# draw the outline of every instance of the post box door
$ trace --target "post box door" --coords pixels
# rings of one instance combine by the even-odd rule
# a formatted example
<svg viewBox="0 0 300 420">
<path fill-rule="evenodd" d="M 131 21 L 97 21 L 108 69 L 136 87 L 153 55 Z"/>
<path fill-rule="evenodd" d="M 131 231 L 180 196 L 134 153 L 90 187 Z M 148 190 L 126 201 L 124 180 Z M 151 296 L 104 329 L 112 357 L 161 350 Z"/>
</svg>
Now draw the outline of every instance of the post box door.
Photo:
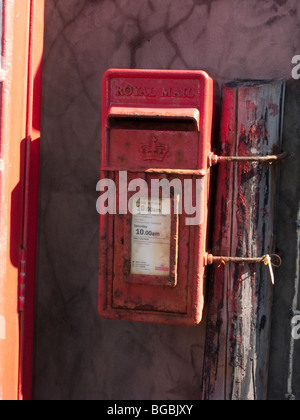
<svg viewBox="0 0 300 420">
<path fill-rule="evenodd" d="M 113 305 L 116 308 L 125 308 L 137 311 L 145 311 L 177 313 L 186 314 L 188 306 L 188 280 L 189 276 L 188 257 L 188 248 L 190 241 L 190 229 L 183 224 L 184 215 L 174 214 L 174 203 L 177 197 L 164 200 L 170 200 L 171 210 L 171 215 L 143 214 L 130 214 L 121 216 L 115 215 L 114 220 L 115 226 L 114 249 Z M 178 250 L 179 231 L 181 244 L 179 254 Z M 150 177 L 145 177 L 146 182 L 150 182 Z M 157 203 L 160 204 L 162 199 L 158 198 Z M 141 201 L 146 203 L 147 199 Z M 148 198 L 150 203 L 150 194 Z"/>
</svg>

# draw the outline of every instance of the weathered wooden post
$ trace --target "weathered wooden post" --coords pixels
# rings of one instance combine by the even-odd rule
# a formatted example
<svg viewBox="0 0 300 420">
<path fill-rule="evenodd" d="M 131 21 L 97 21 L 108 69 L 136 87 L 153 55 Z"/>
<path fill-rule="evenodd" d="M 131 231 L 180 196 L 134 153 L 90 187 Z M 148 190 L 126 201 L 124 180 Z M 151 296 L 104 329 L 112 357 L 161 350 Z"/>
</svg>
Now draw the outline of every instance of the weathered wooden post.
<svg viewBox="0 0 300 420">
<path fill-rule="evenodd" d="M 203 399 L 222 400 L 260 400 L 266 398 L 267 386 L 272 296 L 273 287 L 268 267 L 261 263 L 245 263 L 227 262 L 225 258 L 215 265 L 209 287 L 208 320 L 203 376 Z M 223 161 L 219 159 L 212 255 L 251 258 L 274 253 L 274 228 L 278 165 L 274 161 L 266 159 L 231 161 Z M 224 156 L 232 156 L 247 157 L 273 155 L 281 152 L 281 139 L 285 84 L 283 80 L 277 81 L 234 81 L 226 84 L 223 89 L 223 96 L 219 155 Z M 265 257 L 261 262 L 268 262 Z"/>
</svg>

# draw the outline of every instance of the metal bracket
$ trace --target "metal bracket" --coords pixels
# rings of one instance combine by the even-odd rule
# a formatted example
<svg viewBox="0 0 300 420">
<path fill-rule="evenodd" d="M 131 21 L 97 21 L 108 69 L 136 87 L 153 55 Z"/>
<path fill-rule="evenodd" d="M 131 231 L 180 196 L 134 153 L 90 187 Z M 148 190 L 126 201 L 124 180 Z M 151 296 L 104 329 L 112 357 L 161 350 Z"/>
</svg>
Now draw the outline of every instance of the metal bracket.
<svg viewBox="0 0 300 420">
<path fill-rule="evenodd" d="M 206 254 L 206 265 L 211 265 L 215 263 L 219 263 L 219 267 L 222 265 L 226 265 L 226 263 L 235 263 L 239 264 L 248 263 L 248 264 L 255 263 L 262 263 L 270 268 L 269 270 L 272 283 L 274 286 L 274 275 L 272 267 L 280 267 L 282 263 L 282 260 L 280 256 L 276 254 L 271 255 L 267 254 L 261 257 L 255 257 L 251 258 L 243 257 L 232 257 L 214 256 L 211 254 Z"/>
<path fill-rule="evenodd" d="M 227 263 L 239 263 L 237 264 L 246 263 L 264 263 L 266 266 L 268 263 L 268 257 L 270 257 L 272 266 L 276 267 L 280 267 L 282 263 L 282 260 L 280 256 L 276 254 L 266 255 L 259 257 L 248 258 L 246 257 L 232 257 L 214 256 L 211 254 L 207 254 L 206 259 L 208 265 L 210 265 L 216 263 L 220 263 L 225 265 Z"/>
<path fill-rule="evenodd" d="M 258 162 L 268 164 L 278 163 L 284 160 L 290 156 L 291 155 L 287 152 L 283 152 L 283 153 L 277 155 L 257 156 L 219 156 L 212 153 L 209 158 L 210 160 L 210 166 L 216 165 L 216 164 L 224 162 Z"/>
</svg>

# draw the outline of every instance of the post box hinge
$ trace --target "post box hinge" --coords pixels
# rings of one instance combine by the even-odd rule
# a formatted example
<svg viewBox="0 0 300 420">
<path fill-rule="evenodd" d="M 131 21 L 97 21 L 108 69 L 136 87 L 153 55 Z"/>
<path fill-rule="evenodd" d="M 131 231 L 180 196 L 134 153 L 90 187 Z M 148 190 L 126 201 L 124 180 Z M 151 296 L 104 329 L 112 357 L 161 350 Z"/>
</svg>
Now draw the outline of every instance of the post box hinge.
<svg viewBox="0 0 300 420">
<path fill-rule="evenodd" d="M 19 312 L 23 312 L 25 308 L 25 297 L 26 277 L 26 272 L 27 254 L 26 250 L 27 249 L 21 248 L 20 252 L 19 271 L 19 275 L 18 288 L 19 286 L 18 295 L 18 310 Z"/>
<path fill-rule="evenodd" d="M 18 285 L 19 289 L 18 294 L 18 308 L 19 312 L 23 312 L 25 309 L 25 292 L 27 272 L 27 253 L 28 231 L 29 204 L 29 186 L 30 164 L 31 142 L 31 136 L 28 136 L 25 143 L 23 159 L 24 159 L 24 173 L 22 181 L 23 185 L 23 195 L 22 236 L 22 240 L 20 248 L 19 273 L 19 281 Z"/>
<path fill-rule="evenodd" d="M 211 166 L 224 162 L 257 162 L 265 164 L 272 164 L 281 162 L 291 156 L 288 152 L 284 152 L 276 155 L 258 156 L 221 156 L 215 155 L 213 152 L 209 157 L 209 166 Z"/>
</svg>

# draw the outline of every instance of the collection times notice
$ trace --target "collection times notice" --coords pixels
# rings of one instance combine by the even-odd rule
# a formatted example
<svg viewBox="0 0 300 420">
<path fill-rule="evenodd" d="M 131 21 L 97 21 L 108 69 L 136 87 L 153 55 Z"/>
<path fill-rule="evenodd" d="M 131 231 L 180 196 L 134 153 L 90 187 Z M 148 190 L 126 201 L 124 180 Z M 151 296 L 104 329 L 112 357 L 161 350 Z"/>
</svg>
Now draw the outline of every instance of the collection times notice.
<svg viewBox="0 0 300 420">
<path fill-rule="evenodd" d="M 131 274 L 135 275 L 170 276 L 170 250 L 171 214 L 162 214 L 162 209 L 164 204 L 164 200 L 169 200 L 168 198 L 156 199 L 140 198 L 139 209 L 138 214 L 132 214 L 131 244 Z"/>
</svg>

